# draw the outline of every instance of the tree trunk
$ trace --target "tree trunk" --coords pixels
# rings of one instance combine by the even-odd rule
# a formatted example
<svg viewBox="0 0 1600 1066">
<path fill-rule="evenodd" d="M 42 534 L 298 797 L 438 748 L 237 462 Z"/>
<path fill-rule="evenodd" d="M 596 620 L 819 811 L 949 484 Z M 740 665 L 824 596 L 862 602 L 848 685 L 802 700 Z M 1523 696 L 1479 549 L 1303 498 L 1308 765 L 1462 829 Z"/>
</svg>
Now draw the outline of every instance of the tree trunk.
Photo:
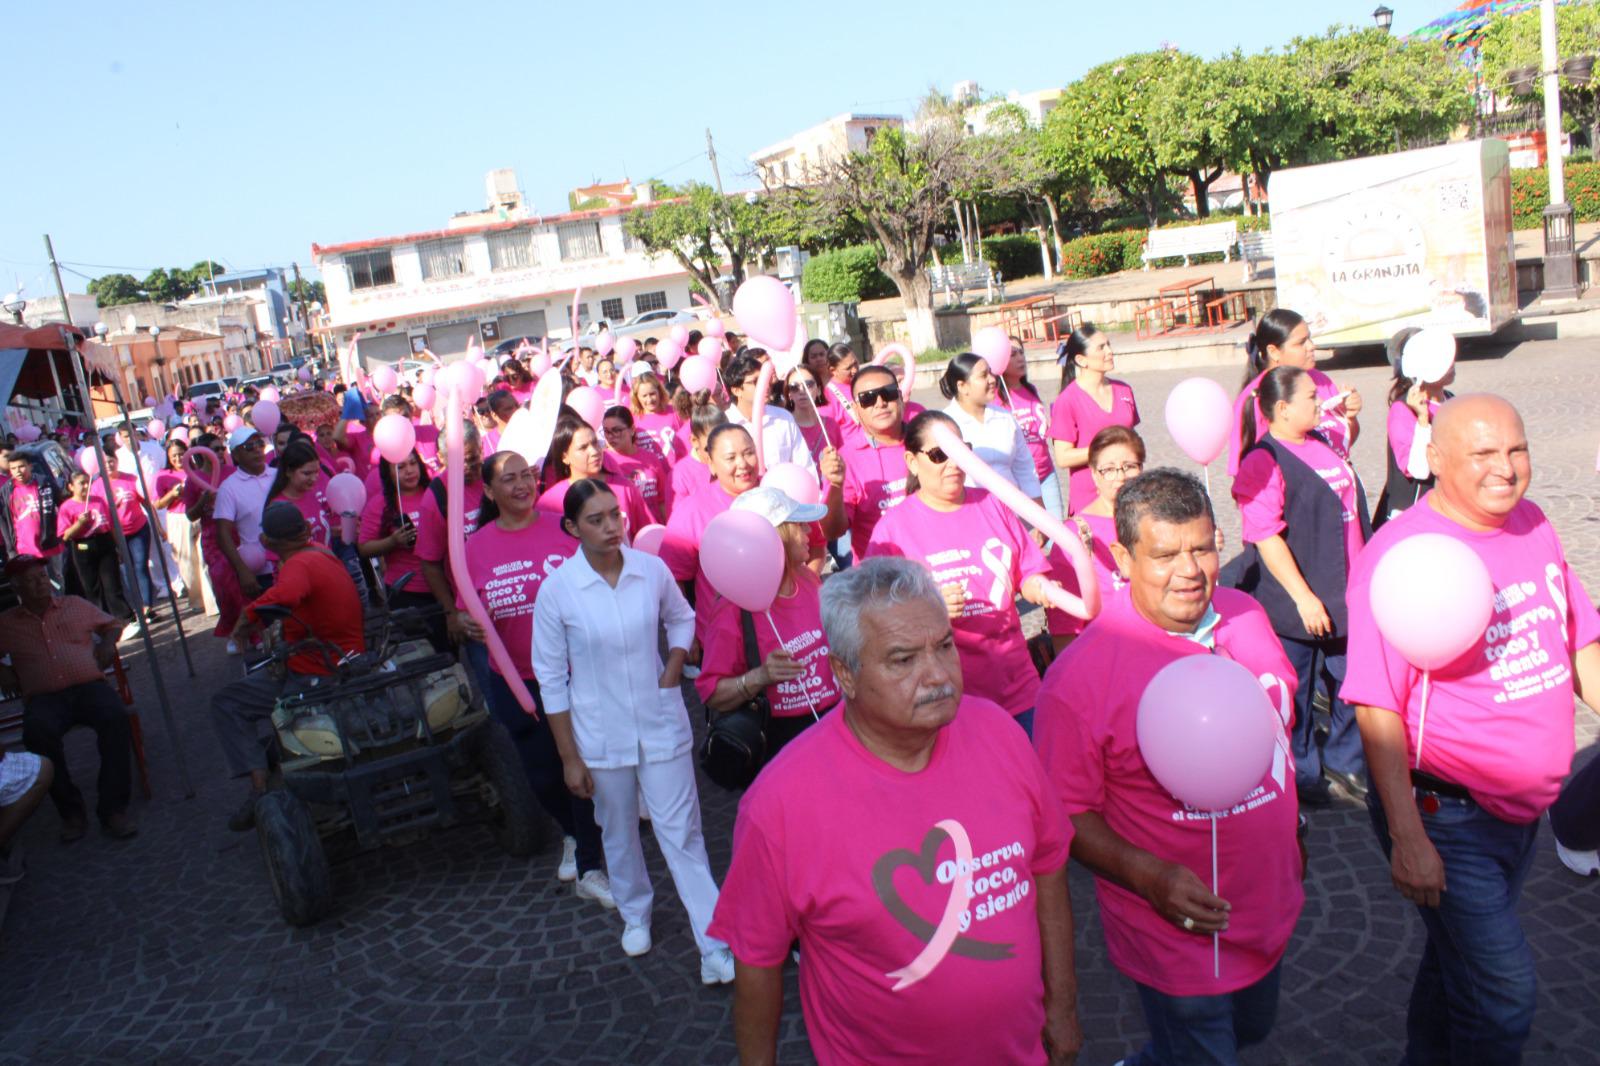
<svg viewBox="0 0 1600 1066">
<path fill-rule="evenodd" d="M 909 348 L 917 354 L 939 347 L 935 322 L 932 287 L 927 275 L 923 270 L 914 265 L 904 271 L 887 271 L 900 293 L 909 335 Z"/>
<path fill-rule="evenodd" d="M 968 262 L 968 247 L 965 224 L 962 212 L 962 206 L 960 200 L 953 200 L 952 209 L 956 222 L 959 241 L 961 245 L 963 262 Z"/>
<path fill-rule="evenodd" d="M 1195 202 L 1196 218 L 1209 218 L 1210 210 L 1208 202 L 1208 187 L 1210 183 L 1204 179 L 1198 170 L 1190 170 L 1187 175 L 1190 181 Z"/>
<path fill-rule="evenodd" d="M 1059 223 L 1059 211 L 1055 201 L 1055 197 L 1051 194 L 1045 194 L 1043 199 L 1048 212 L 1050 232 L 1055 255 L 1055 261 L 1059 264 L 1064 260 L 1064 252 Z"/>
</svg>

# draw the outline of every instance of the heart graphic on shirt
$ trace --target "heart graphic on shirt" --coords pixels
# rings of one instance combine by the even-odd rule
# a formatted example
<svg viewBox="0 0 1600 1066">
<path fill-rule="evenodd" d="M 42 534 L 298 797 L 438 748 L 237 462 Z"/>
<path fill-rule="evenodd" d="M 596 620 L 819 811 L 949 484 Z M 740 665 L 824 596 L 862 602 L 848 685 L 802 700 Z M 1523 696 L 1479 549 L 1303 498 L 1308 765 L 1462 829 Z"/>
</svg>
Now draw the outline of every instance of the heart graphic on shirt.
<svg viewBox="0 0 1600 1066">
<path fill-rule="evenodd" d="M 873 863 L 872 880 L 875 892 L 890 914 L 920 942 L 929 943 L 935 935 L 936 925 L 919 914 L 902 899 L 894 882 L 895 873 L 899 868 L 909 866 L 927 886 L 935 884 L 940 847 L 951 838 L 945 829 L 937 825 L 929 829 L 918 852 L 902 848 L 889 850 Z M 1002 960 L 1012 957 L 1013 944 L 988 942 L 962 934 L 956 936 L 950 949 L 951 953 L 978 960 Z M 963 883 L 959 878 L 950 886 L 952 892 L 962 890 Z"/>
</svg>

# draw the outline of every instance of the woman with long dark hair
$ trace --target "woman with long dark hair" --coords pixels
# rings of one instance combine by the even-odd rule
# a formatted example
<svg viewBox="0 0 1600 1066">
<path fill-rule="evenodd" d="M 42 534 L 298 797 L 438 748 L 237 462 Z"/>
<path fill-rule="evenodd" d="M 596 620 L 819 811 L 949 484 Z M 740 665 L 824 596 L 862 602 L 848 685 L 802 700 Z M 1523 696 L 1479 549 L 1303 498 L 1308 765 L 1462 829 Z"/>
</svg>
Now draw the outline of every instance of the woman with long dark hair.
<svg viewBox="0 0 1600 1066">
<path fill-rule="evenodd" d="M 1071 333 L 1060 349 L 1061 380 L 1059 394 L 1052 404 L 1048 431 L 1055 467 L 1067 472 L 1066 513 L 1075 514 L 1096 498 L 1096 489 L 1089 467 L 1088 448 L 1096 433 L 1112 424 L 1133 429 L 1141 419 L 1132 389 L 1126 382 L 1109 377 L 1116 364 L 1109 336 L 1089 322 Z"/>
<path fill-rule="evenodd" d="M 704 845 L 688 714 L 680 687 L 682 670 L 693 639 L 694 614 L 660 559 L 624 546 L 620 504 L 609 485 L 591 478 L 575 481 L 565 496 L 562 526 L 581 546 L 542 583 L 534 610 L 533 664 L 569 791 L 576 797 L 593 799 L 616 906 L 625 923 L 620 945 L 629 957 L 650 951 L 652 890 L 639 835 L 641 801 L 685 909 L 701 958 L 701 980 L 707 986 L 733 981 L 735 965 L 726 945 L 706 933 L 719 896 Z M 658 650 L 665 629 L 666 660 Z"/>
<path fill-rule="evenodd" d="M 436 602 L 428 589 L 421 562 L 414 552 L 421 512 L 432 477 L 416 449 L 397 465 L 380 458 L 381 491 L 369 497 L 360 517 L 357 544 L 361 558 L 381 560 L 383 584 L 389 589 L 389 605 L 393 608 L 426 607 Z"/>
<path fill-rule="evenodd" d="M 1389 343 L 1393 377 L 1388 396 L 1389 405 L 1386 428 L 1386 450 L 1387 468 L 1385 485 L 1374 510 L 1373 525 L 1375 529 L 1414 504 L 1435 484 L 1435 478 L 1427 457 L 1427 446 L 1431 441 L 1431 422 L 1440 405 L 1454 395 L 1448 388 L 1455 380 L 1455 365 L 1437 382 L 1424 382 L 1407 377 L 1401 364 L 1406 342 L 1421 331 L 1413 326 L 1398 332 Z"/>
<path fill-rule="evenodd" d="M 1234 408 L 1234 433 L 1230 435 L 1228 474 L 1236 475 L 1244 452 L 1250 446 L 1241 441 L 1248 407 L 1257 426 L 1265 426 L 1271 415 L 1259 402 L 1253 402 L 1259 383 L 1267 372 L 1280 365 L 1300 368 L 1308 373 L 1316 389 L 1319 408 L 1318 431 L 1330 447 L 1346 461 L 1360 432 L 1359 416 L 1363 400 L 1356 389 L 1344 390 L 1325 374 L 1314 367 L 1318 351 L 1311 337 L 1310 326 L 1298 312 L 1280 306 L 1263 315 L 1246 343 L 1247 359 L 1244 384 Z"/>
<path fill-rule="evenodd" d="M 893 555 L 919 560 L 928 566 L 945 597 L 966 682 L 967 693 L 989 699 L 1006 709 L 1030 735 L 1039 679 L 1023 637 L 1016 596 L 1044 606 L 1051 581 L 1043 555 L 1016 515 L 988 491 L 967 487 L 964 472 L 935 442 L 934 427 L 941 424 L 958 433 L 956 422 L 944 413 L 928 411 L 912 420 L 906 431 L 906 499 L 884 513 L 871 534 L 866 556 Z"/>
<path fill-rule="evenodd" d="M 524 770 L 541 805 L 563 828 L 564 846 L 557 872 L 558 881 L 573 882 L 576 896 L 615 908 L 602 860 L 601 840 L 591 800 L 575 798 L 565 787 L 562 764 L 532 665 L 534 618 L 539 593 L 548 575 L 578 550 L 578 542 L 561 528 L 561 519 L 537 510 L 537 473 L 514 451 L 492 453 L 482 464 L 483 501 L 478 513 L 478 527 L 465 541 L 466 575 L 455 574 L 458 581 L 470 581 L 522 680 L 534 697 L 537 715 L 524 713 L 499 665 L 487 655 L 484 631 L 457 594 L 458 626 L 468 641 L 468 656 L 486 669 L 488 709 L 509 730 L 522 758 Z"/>
<path fill-rule="evenodd" d="M 313 443 L 308 438 L 293 439 L 277 456 L 277 472 L 268 493 L 267 503 L 282 498 L 294 504 L 306 518 L 311 529 L 313 542 L 325 547 L 331 544 L 330 514 L 324 493 L 330 476 L 323 466 Z"/>
<path fill-rule="evenodd" d="M 1245 453 L 1231 491 L 1240 508 L 1245 554 L 1241 557 L 1239 587 L 1260 601 L 1298 675 L 1292 744 L 1297 784 L 1302 804 L 1317 806 L 1329 803 L 1328 778 L 1356 798 L 1366 798 L 1365 765 L 1353 709 L 1338 696 L 1346 665 L 1347 612 L 1345 594 L 1351 567 L 1371 531 L 1363 488 L 1352 466 L 1336 452 L 1318 427 L 1322 417 L 1315 380 L 1300 367 L 1278 366 L 1262 375 L 1256 390 L 1262 410 L 1269 412 L 1267 424 L 1257 427 L 1253 408 L 1246 408 L 1243 441 Z M 1319 747 L 1315 739 L 1314 696 L 1324 691 L 1330 708 L 1327 740 Z"/>
<path fill-rule="evenodd" d="M 542 472 L 542 483 L 546 486 L 538 501 L 538 507 L 545 512 L 557 515 L 564 513 L 564 498 L 570 483 L 586 478 L 595 478 L 611 485 L 622 506 L 627 538 L 630 544 L 633 535 L 654 521 L 647 504 L 636 487 L 627 477 L 606 468 L 605 455 L 598 434 L 574 411 L 565 408 L 558 419 Z"/>
<path fill-rule="evenodd" d="M 997 403 L 997 378 L 993 375 L 986 360 L 970 351 L 952 358 L 939 382 L 940 393 L 950 402 L 942 412 L 952 419 L 964 440 L 979 458 L 1037 502 L 1041 500 L 1041 486 L 1021 428 L 1013 414 Z"/>
<path fill-rule="evenodd" d="M 998 403 L 1012 413 L 1020 428 L 1040 484 L 1041 499 L 1046 509 L 1058 518 L 1065 518 L 1064 500 L 1048 440 L 1049 409 L 1028 378 L 1025 349 L 1021 340 L 1013 335 L 1010 339 L 1011 356 L 1001 378 L 1004 387 L 999 390 Z"/>
<path fill-rule="evenodd" d="M 183 440 L 172 438 L 164 446 L 168 465 L 156 474 L 153 491 L 157 498 L 156 509 L 165 513 L 167 536 L 174 568 L 173 576 L 185 589 L 190 606 L 199 613 L 216 614 L 216 605 L 201 557 L 199 524 L 188 515 L 184 491 L 187 479 L 185 464 L 188 446 Z"/>
</svg>

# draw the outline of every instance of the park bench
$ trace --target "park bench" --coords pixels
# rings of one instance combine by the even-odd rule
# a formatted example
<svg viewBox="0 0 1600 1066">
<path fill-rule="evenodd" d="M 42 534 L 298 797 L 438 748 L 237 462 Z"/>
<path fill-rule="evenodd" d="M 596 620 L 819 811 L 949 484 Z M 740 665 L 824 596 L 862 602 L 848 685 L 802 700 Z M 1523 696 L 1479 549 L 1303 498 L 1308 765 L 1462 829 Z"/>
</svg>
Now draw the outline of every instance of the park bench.
<svg viewBox="0 0 1600 1066">
<path fill-rule="evenodd" d="M 1272 235 L 1270 231 L 1240 233 L 1238 244 L 1240 253 L 1246 267 L 1246 280 L 1254 280 L 1260 263 L 1275 258 Z"/>
<path fill-rule="evenodd" d="M 1152 229 L 1148 234 L 1141 255 L 1144 262 L 1144 269 L 1149 270 L 1151 260 L 1182 257 L 1187 267 L 1191 256 L 1212 253 L 1221 253 L 1230 262 L 1232 249 L 1238 242 L 1237 222 L 1230 221 L 1223 223 Z"/>
<path fill-rule="evenodd" d="M 980 262 L 953 264 L 941 264 L 928 269 L 928 277 L 935 291 L 945 291 L 949 304 L 958 303 L 967 290 L 984 289 L 991 299 L 998 279 L 985 262 Z"/>
</svg>

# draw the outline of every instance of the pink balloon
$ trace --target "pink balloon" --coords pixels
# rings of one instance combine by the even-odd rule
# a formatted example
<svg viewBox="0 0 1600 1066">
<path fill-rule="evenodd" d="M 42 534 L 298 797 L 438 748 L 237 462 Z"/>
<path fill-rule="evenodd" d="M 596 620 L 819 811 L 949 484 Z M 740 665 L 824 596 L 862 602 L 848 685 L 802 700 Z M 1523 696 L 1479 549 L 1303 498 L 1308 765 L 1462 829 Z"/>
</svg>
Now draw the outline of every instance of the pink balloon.
<svg viewBox="0 0 1600 1066">
<path fill-rule="evenodd" d="M 1494 586 L 1481 557 L 1464 543 L 1443 534 L 1429 533 L 1412 535 L 1391 545 L 1376 564 L 1371 577 L 1370 606 L 1381 635 L 1413 666 L 1422 670 L 1433 670 L 1448 665 L 1482 642 L 1493 613 Z"/>
<path fill-rule="evenodd" d="M 1101 610 L 1101 598 L 1097 580 L 1081 536 L 1070 534 L 1061 521 L 1047 512 L 1007 479 L 997 473 L 971 451 L 958 434 L 946 422 L 934 423 L 932 430 L 936 442 L 970 479 L 1005 503 L 1023 521 L 1042 531 L 1051 541 L 1054 549 L 1063 551 L 1071 564 L 1081 594 L 1074 595 L 1054 586 L 1050 586 L 1049 597 L 1053 605 L 1078 618 L 1091 621 Z"/>
<path fill-rule="evenodd" d="M 431 410 L 434 406 L 437 396 L 436 390 L 431 384 L 418 384 L 413 391 L 413 399 L 417 406 L 423 410 Z"/>
<path fill-rule="evenodd" d="M 891 357 L 898 356 L 902 362 L 903 372 L 901 379 L 902 394 L 908 400 L 915 387 L 916 377 L 916 362 L 906 345 L 892 343 L 879 350 L 872 361 L 872 365 L 886 365 Z"/>
<path fill-rule="evenodd" d="M 1182 656 L 1164 667 L 1150 680 L 1140 698 L 1135 729 L 1141 756 L 1157 782 L 1181 801 L 1198 811 L 1225 812 L 1254 792 L 1271 768 L 1275 746 L 1280 743 L 1281 724 L 1265 691 L 1249 669 L 1220 655 L 1195 654 Z"/>
<path fill-rule="evenodd" d="M 407 417 L 398 413 L 392 413 L 379 419 L 373 430 L 374 443 L 382 456 L 392 464 L 398 464 L 410 455 L 415 448 L 416 440 L 415 427 Z"/>
<path fill-rule="evenodd" d="M 1210 378 L 1192 377 L 1180 382 L 1168 396 L 1165 408 L 1165 420 L 1168 431 L 1182 451 L 1196 462 L 1206 466 L 1223 453 L 1232 429 L 1232 402 L 1225 388 Z"/>
<path fill-rule="evenodd" d="M 98 457 L 92 446 L 86 446 L 77 453 L 77 465 L 92 478 L 96 477 L 99 472 Z"/>
<path fill-rule="evenodd" d="M 187 427 L 182 426 L 178 426 L 171 429 L 169 435 L 169 439 L 181 441 L 185 443 L 189 442 L 189 432 Z"/>
<path fill-rule="evenodd" d="M 605 396 L 594 388 L 587 386 L 579 386 L 571 391 L 566 398 L 565 403 L 578 413 L 596 432 L 600 431 L 604 412 L 607 406 Z"/>
<path fill-rule="evenodd" d="M 368 495 L 364 482 L 349 471 L 336 474 L 328 481 L 325 491 L 326 500 L 332 510 L 337 514 L 360 514 L 364 508 Z"/>
<path fill-rule="evenodd" d="M 310 382 L 313 376 L 311 368 L 307 366 L 302 366 L 297 372 L 297 379 L 302 382 Z"/>
<path fill-rule="evenodd" d="M 996 326 L 989 326 L 980 329 L 973 334 L 971 351 L 984 359 L 992 373 L 997 376 L 1003 375 L 1009 364 L 1011 356 L 1011 341 L 1003 328 Z"/>
<path fill-rule="evenodd" d="M 632 547 L 637 550 L 646 552 L 653 555 L 659 555 L 661 546 L 666 532 L 665 526 L 658 524 L 652 524 L 644 527 L 634 535 Z"/>
<path fill-rule="evenodd" d="M 636 358 L 639 350 L 639 342 L 631 336 L 625 336 L 617 340 L 615 347 L 616 360 L 619 366 L 630 363 Z"/>
<path fill-rule="evenodd" d="M 747 279 L 734 294 L 732 310 L 742 329 L 762 346 L 772 351 L 787 351 L 792 345 L 796 330 L 796 312 L 794 295 L 785 284 L 773 276 L 759 275 Z"/>
<path fill-rule="evenodd" d="M 238 414 L 227 414 L 223 420 L 223 427 L 226 432 L 231 433 L 242 424 L 242 420 Z"/>
<path fill-rule="evenodd" d="M 222 464 L 215 452 L 204 446 L 197 445 L 189 448 L 184 457 L 184 465 L 187 472 L 186 477 L 189 482 L 196 484 L 206 491 L 214 491 L 220 486 L 222 479 Z M 203 466 L 196 460 L 207 459 L 207 464 Z"/>
<path fill-rule="evenodd" d="M 398 384 L 398 375 L 392 367 L 385 365 L 375 369 L 370 376 L 373 385 L 382 393 L 387 394 L 393 392 Z"/>
<path fill-rule="evenodd" d="M 657 343 L 656 355 L 659 365 L 664 370 L 670 370 L 678 364 L 684 357 L 684 350 L 681 342 L 676 342 L 670 337 Z"/>
<path fill-rule="evenodd" d="M 679 378 L 685 388 L 692 392 L 715 390 L 719 380 L 715 364 L 701 356 L 696 355 L 684 359 L 679 369 Z"/>
<path fill-rule="evenodd" d="M 726 331 L 726 324 L 719 318 L 713 317 L 706 322 L 704 332 L 706 336 L 721 338 L 725 337 Z"/>
<path fill-rule="evenodd" d="M 776 463 L 768 469 L 760 481 L 763 486 L 778 488 L 796 502 L 804 504 L 817 504 L 822 502 L 821 492 L 817 478 L 800 465 L 790 462 Z"/>
<path fill-rule="evenodd" d="M 712 518 L 703 531 L 699 548 L 699 561 L 715 590 L 745 610 L 758 612 L 770 609 L 781 583 L 785 566 L 784 546 L 777 529 L 764 516 L 751 512 L 729 510 Z"/>
<path fill-rule="evenodd" d="M 482 361 L 469 359 L 457 365 L 464 368 L 457 372 L 463 376 L 458 380 L 462 387 L 468 402 L 475 402 L 483 393 L 487 377 Z"/>
<path fill-rule="evenodd" d="M 41 430 L 37 425 L 29 422 L 24 422 L 15 428 L 15 435 L 20 442 L 27 443 L 38 440 L 41 435 Z"/>
<path fill-rule="evenodd" d="M 157 402 L 154 396 L 145 396 L 143 400 L 143 406 L 150 408 L 153 408 Z"/>
<path fill-rule="evenodd" d="M 717 363 L 725 350 L 725 344 L 720 337 L 707 336 L 702 338 L 697 347 L 697 355 Z"/>
<path fill-rule="evenodd" d="M 164 422 L 159 419 L 152 419 L 145 425 L 145 432 L 150 439 L 158 441 L 163 439 L 166 435 L 166 426 Z M 19 440 L 22 439 L 20 432 L 18 434 Z"/>
<path fill-rule="evenodd" d="M 615 339 L 609 328 L 600 331 L 595 340 L 594 349 L 601 356 L 608 356 L 613 350 L 615 346 Z"/>
<path fill-rule="evenodd" d="M 530 373 L 536 378 L 542 378 L 549 373 L 552 364 L 548 353 L 541 349 L 535 352 L 528 360 L 527 367 Z"/>
<path fill-rule="evenodd" d="M 258 542 L 241 543 L 238 548 L 238 554 L 241 562 L 254 573 L 260 573 L 267 568 L 267 553 Z"/>
<path fill-rule="evenodd" d="M 258 395 L 260 400 L 276 402 L 281 398 L 279 389 L 275 386 L 269 385 L 260 389 Z"/>
<path fill-rule="evenodd" d="M 687 345 L 689 335 L 689 331 L 687 327 L 681 323 L 671 326 L 668 332 L 668 338 L 674 342 L 680 349 Z"/>
<path fill-rule="evenodd" d="M 259 400 L 253 407 L 251 414 L 253 424 L 257 430 L 265 436 L 270 437 L 274 434 L 281 422 L 281 413 L 277 404 L 270 400 Z"/>
</svg>

